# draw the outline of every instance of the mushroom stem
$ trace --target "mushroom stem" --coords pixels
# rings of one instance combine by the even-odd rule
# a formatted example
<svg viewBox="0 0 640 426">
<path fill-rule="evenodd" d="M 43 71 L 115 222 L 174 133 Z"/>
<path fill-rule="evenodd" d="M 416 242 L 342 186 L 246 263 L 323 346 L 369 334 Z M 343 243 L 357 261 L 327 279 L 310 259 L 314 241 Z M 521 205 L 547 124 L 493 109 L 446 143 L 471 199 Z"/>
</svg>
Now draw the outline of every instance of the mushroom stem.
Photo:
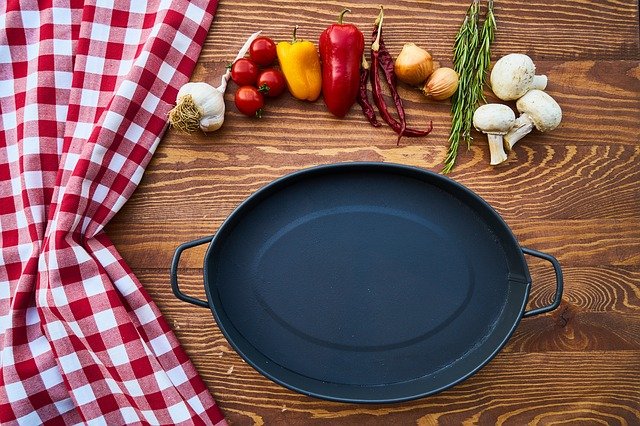
<svg viewBox="0 0 640 426">
<path fill-rule="evenodd" d="M 496 165 L 506 161 L 507 155 L 504 149 L 503 142 L 503 136 L 498 134 L 488 134 L 488 140 L 491 157 L 490 165 Z"/>
<path fill-rule="evenodd" d="M 546 75 L 535 75 L 533 79 L 531 89 L 534 89 L 543 90 L 546 88 L 548 80 Z"/>
<path fill-rule="evenodd" d="M 504 144 L 506 149 L 510 151 L 517 142 L 528 134 L 532 131 L 534 127 L 534 123 L 527 113 L 522 113 L 516 120 L 514 124 L 507 134 L 504 137 Z"/>
</svg>

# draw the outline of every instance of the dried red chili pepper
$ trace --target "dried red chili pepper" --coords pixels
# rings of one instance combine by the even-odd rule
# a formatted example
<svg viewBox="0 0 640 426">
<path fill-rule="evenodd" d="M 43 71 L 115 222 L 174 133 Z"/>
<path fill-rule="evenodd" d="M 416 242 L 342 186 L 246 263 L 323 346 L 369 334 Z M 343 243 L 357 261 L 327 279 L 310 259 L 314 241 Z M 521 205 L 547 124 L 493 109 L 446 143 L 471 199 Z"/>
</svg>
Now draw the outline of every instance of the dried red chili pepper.
<svg viewBox="0 0 640 426">
<path fill-rule="evenodd" d="M 379 60 L 386 79 L 389 85 L 397 86 L 397 78 L 395 74 L 394 67 L 394 62 L 393 58 L 386 47 L 381 33 L 379 43 Z M 377 28 L 374 28 L 372 35 L 372 43 L 374 43 L 377 36 Z"/>
<path fill-rule="evenodd" d="M 389 112 L 386 104 L 382 96 L 382 92 L 379 74 L 378 71 L 379 62 L 379 58 L 378 51 L 372 51 L 371 57 L 372 61 L 372 67 L 370 75 L 372 87 L 372 93 L 374 101 L 383 119 L 390 125 L 396 120 L 391 116 Z"/>
<path fill-rule="evenodd" d="M 424 130 L 420 130 L 407 127 L 405 127 L 405 131 L 401 134 L 404 136 L 411 137 L 420 137 L 428 135 L 433 129 L 433 124 L 430 120 L 430 124 L 428 129 Z M 396 127 L 392 127 L 396 133 L 399 133 L 401 128 L 399 122 Z"/>
<path fill-rule="evenodd" d="M 375 115 L 375 111 L 369 100 L 367 89 L 367 85 L 369 78 L 369 74 L 370 70 L 369 66 L 363 54 L 362 61 L 362 65 L 360 71 L 360 84 L 359 91 L 357 99 L 358 104 L 361 106 L 363 113 L 373 127 L 380 127 L 381 125 L 377 120 Z"/>
<path fill-rule="evenodd" d="M 420 137 L 428 135 L 432 130 L 433 127 L 431 122 L 430 128 L 426 130 L 420 130 L 404 127 L 406 128 L 402 131 L 402 124 L 396 120 L 389 112 L 383 97 L 379 75 L 375 67 L 377 67 L 379 63 L 378 55 L 372 52 L 372 63 L 370 76 L 371 76 L 373 99 L 382 117 L 393 130 L 401 136 L 416 137 Z"/>
<path fill-rule="evenodd" d="M 379 45 L 379 51 L 378 56 L 380 65 L 388 85 L 395 105 L 397 110 L 400 123 L 406 127 L 406 118 L 403 103 L 396 88 L 397 84 L 397 78 L 394 69 L 394 61 L 388 50 L 387 50 L 382 37 L 382 31 L 380 31 L 380 37 L 378 41 Z M 377 31 L 374 31 L 374 35 L 372 43 L 375 43 Z M 399 143 L 400 136 L 398 140 Z"/>
<path fill-rule="evenodd" d="M 394 69 L 394 60 L 384 44 L 383 40 L 381 35 L 380 41 L 379 58 L 381 66 L 388 84 L 395 88 L 397 81 Z M 433 124 L 431 120 L 428 130 L 419 130 L 406 127 L 402 135 L 412 137 L 420 137 L 428 135 L 433 129 Z M 392 94 L 394 98 L 394 101 L 398 100 L 402 106 L 402 103 L 397 90 L 392 90 Z M 399 134 L 402 125 L 396 121 L 396 125 L 391 127 Z M 403 110 L 403 117 L 404 115 L 404 108 Z"/>
<path fill-rule="evenodd" d="M 324 101 L 329 111 L 339 118 L 344 117 L 355 102 L 359 92 L 360 62 L 364 49 L 364 35 L 354 24 L 343 24 L 344 14 L 351 11 L 345 8 L 339 15 L 337 24 L 333 24 L 323 31 L 319 40 L 319 48 L 322 61 L 322 91 Z"/>
<path fill-rule="evenodd" d="M 393 59 L 387 49 L 382 39 L 382 24 L 384 15 L 382 6 L 380 13 L 376 22 L 376 27 L 373 33 L 373 41 L 371 49 L 372 64 L 371 77 L 373 97 L 376 104 L 383 118 L 398 135 L 397 145 L 403 135 L 413 137 L 425 136 L 431 132 L 433 128 L 432 121 L 428 130 L 417 130 L 406 127 L 406 118 L 402 101 L 397 91 Z M 378 69 L 378 67 L 383 70 L 386 80 L 389 86 L 398 115 L 400 121 L 395 120 L 389 112 L 383 97 Z"/>
</svg>

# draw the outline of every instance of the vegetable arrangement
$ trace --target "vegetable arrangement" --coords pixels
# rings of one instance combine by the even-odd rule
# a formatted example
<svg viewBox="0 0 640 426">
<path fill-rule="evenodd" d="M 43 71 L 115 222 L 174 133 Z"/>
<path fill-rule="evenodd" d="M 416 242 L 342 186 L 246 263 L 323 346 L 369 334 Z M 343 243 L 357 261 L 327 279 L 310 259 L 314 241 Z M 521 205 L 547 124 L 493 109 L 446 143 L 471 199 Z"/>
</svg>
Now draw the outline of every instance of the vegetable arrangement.
<svg viewBox="0 0 640 426">
<path fill-rule="evenodd" d="M 451 124 L 448 149 L 442 172 L 447 174 L 453 169 L 461 140 L 470 146 L 472 126 L 488 135 L 492 166 L 504 162 L 513 146 L 535 128 L 542 132 L 553 130 L 561 121 L 562 111 L 553 98 L 544 92 L 547 82 L 546 76 L 536 76 L 533 61 L 524 54 L 509 54 L 497 61 L 491 73 L 490 83 L 495 96 L 506 101 L 517 100 L 516 106 L 521 115 L 517 118 L 509 106 L 498 104 L 479 105 L 485 99 L 483 90 L 487 77 L 496 27 L 493 0 L 487 0 L 484 20 L 480 20 L 480 0 L 472 0 L 454 42 L 453 51 L 453 68 L 438 67 L 431 54 L 414 43 L 405 43 L 395 61 L 385 45 L 383 37 L 384 10 L 382 6 L 374 23 L 370 40 L 370 64 L 365 55 L 365 35 L 353 24 L 344 22 L 344 16 L 351 11 L 343 8 L 336 23 L 329 25 L 319 36 L 319 49 L 310 41 L 297 38 L 298 25 L 294 27 L 292 40 L 276 43 L 258 32 L 251 35 L 222 77 L 220 86 L 215 88 L 205 83 L 188 83 L 179 90 L 176 106 L 169 112 L 169 120 L 173 127 L 189 133 L 199 129 L 207 133 L 222 127 L 225 112 L 224 95 L 230 77 L 238 86 L 234 99 L 237 110 L 246 116 L 261 117 L 266 98 L 276 98 L 288 90 L 295 99 L 314 102 L 322 95 L 328 111 L 339 119 L 345 117 L 356 102 L 360 105 L 363 115 L 374 128 L 383 126 L 376 116 L 376 108 L 382 119 L 397 135 L 397 146 L 403 136 L 418 137 L 429 135 L 433 128 L 433 121 L 425 130 L 408 127 L 403 102 L 398 90 L 398 81 L 418 89 L 430 100 L 441 101 L 451 98 Z M 388 88 L 394 108 L 388 107 L 383 91 L 384 83 Z M 373 103 L 368 98 L 370 83 Z"/>
<path fill-rule="evenodd" d="M 222 76 L 220 85 L 216 88 L 206 83 L 200 82 L 190 82 L 182 86 L 177 95 L 177 104 L 169 113 L 168 118 L 171 125 L 179 130 L 189 133 L 193 133 L 199 129 L 206 133 L 217 130 L 221 127 L 224 121 L 225 108 L 224 97 L 228 82 L 231 76 L 231 67 Z M 244 57 L 253 41 L 262 33 L 258 31 L 250 36 L 244 44 L 236 57 L 236 61 Z"/>
</svg>

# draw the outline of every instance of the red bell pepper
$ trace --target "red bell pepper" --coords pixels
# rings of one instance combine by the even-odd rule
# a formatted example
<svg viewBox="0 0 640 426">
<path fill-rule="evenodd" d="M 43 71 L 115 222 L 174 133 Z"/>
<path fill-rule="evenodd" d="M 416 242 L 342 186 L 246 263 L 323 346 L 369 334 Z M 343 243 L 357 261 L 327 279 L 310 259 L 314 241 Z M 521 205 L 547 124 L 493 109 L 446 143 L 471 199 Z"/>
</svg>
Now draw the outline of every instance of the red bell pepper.
<svg viewBox="0 0 640 426">
<path fill-rule="evenodd" d="M 321 35 L 319 41 L 319 48 L 322 64 L 322 90 L 324 101 L 329 111 L 337 117 L 344 117 L 355 102 L 359 92 L 360 80 L 360 65 L 364 49 L 364 35 L 354 24 L 342 24 L 344 14 L 351 11 L 345 8 L 339 15 L 337 24 L 330 25 Z"/>
</svg>

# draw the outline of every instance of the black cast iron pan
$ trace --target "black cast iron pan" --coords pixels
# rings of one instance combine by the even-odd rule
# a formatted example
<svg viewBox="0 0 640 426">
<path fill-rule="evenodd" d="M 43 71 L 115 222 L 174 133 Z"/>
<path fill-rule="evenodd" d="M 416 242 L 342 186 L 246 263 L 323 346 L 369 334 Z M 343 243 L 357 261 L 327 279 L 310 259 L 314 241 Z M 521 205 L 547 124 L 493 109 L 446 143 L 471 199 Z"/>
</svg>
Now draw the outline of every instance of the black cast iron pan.
<svg viewBox="0 0 640 426">
<path fill-rule="evenodd" d="M 225 221 L 215 235 L 180 245 L 175 252 L 171 273 L 173 292 L 181 300 L 211 309 L 219 327 L 235 350 L 252 366 L 267 377 L 291 389 L 320 398 L 345 402 L 384 403 L 407 400 L 433 394 L 464 380 L 490 361 L 508 340 L 521 318 L 551 311 L 559 305 L 562 292 L 561 268 L 553 256 L 521 247 L 501 217 L 479 196 L 451 179 L 417 168 L 383 163 L 349 163 L 317 167 L 297 172 L 272 182 L 248 198 Z M 204 283 L 208 301 L 198 300 L 179 291 L 176 271 L 182 250 L 209 242 L 204 262 Z M 531 280 L 523 252 L 549 261 L 555 270 L 557 289 L 552 305 L 525 312 Z"/>
</svg>

